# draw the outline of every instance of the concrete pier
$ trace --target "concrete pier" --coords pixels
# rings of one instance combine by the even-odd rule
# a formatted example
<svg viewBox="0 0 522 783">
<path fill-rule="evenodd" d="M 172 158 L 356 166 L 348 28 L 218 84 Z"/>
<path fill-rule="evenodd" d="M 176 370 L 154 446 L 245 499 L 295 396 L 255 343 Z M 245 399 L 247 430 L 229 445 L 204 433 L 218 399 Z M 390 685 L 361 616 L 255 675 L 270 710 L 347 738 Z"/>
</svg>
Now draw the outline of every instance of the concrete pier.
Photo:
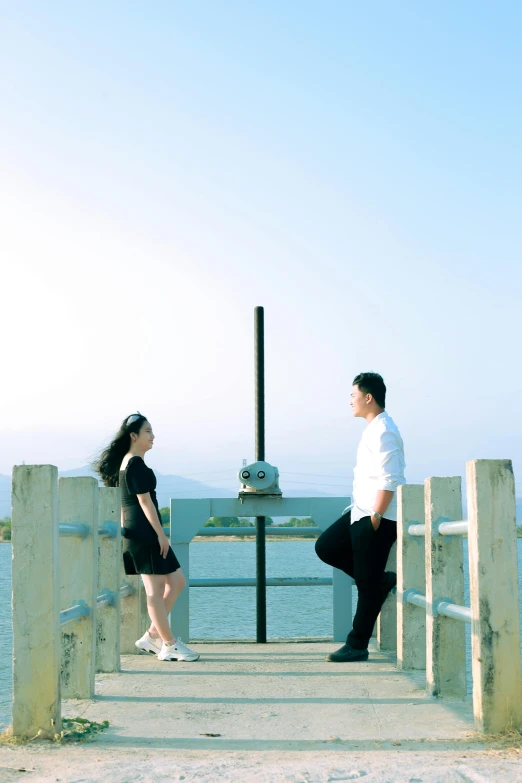
<svg viewBox="0 0 522 783">
<path fill-rule="evenodd" d="M 425 517 L 426 531 L 425 548 L 426 570 L 426 596 L 428 604 L 426 619 L 427 670 L 426 674 L 428 691 L 432 696 L 466 697 L 465 656 L 465 630 L 463 624 L 438 615 L 435 602 L 443 598 L 457 605 L 464 605 L 463 542 L 459 536 L 443 539 L 438 533 L 438 525 L 442 522 L 462 519 L 461 477 L 436 477 L 427 479 L 425 483 Z"/>
<path fill-rule="evenodd" d="M 0 767 L 24 768 L 30 771 L 5 780 L 71 783 L 80 780 L 84 783 L 124 783 L 182 781 L 252 783 L 321 783 L 362 779 L 371 783 L 419 781 L 423 783 L 504 782 L 517 780 L 521 762 L 487 754 L 483 738 L 474 733 L 471 701 L 437 699 L 426 695 L 424 673 L 397 671 L 394 655 L 372 650 L 369 661 L 355 664 L 329 664 L 324 657 L 338 643 L 270 643 L 266 645 L 192 643 L 203 655 L 196 663 L 167 663 L 148 655 L 122 656 L 120 673 L 97 675 L 95 699 L 63 702 L 63 716 L 80 716 L 97 721 L 110 720 L 110 727 L 88 744 L 0 749 Z"/>
<path fill-rule="evenodd" d="M 13 730 L 16 735 L 34 735 L 39 731 L 52 736 L 60 727 L 60 665 L 61 635 L 59 622 L 58 541 L 58 513 L 57 468 L 50 465 L 36 466 L 16 466 L 13 472 L 12 542 L 13 546 L 13 681 L 17 696 L 13 705 Z"/>
<path fill-rule="evenodd" d="M 415 590 L 422 595 L 426 595 L 425 544 L 424 537 L 414 537 L 409 534 L 409 525 L 424 524 L 425 513 L 424 506 L 424 487 L 419 485 L 405 485 L 398 488 L 398 517 L 397 534 L 398 538 L 397 557 L 397 616 L 399 630 L 397 636 L 397 664 L 399 668 L 425 670 L 426 666 L 426 613 L 418 607 L 404 602 L 405 590 Z"/>
<path fill-rule="evenodd" d="M 474 460 L 467 465 L 469 485 L 474 488 L 469 497 L 469 513 L 470 587 L 473 618 L 472 629 L 472 666 L 475 721 L 478 730 L 495 733 L 508 725 L 520 726 L 522 722 L 522 709 L 520 663 L 521 657 L 518 596 L 517 591 L 517 547 L 514 478 L 511 461 Z"/>
<path fill-rule="evenodd" d="M 64 524 L 82 524 L 87 526 L 89 532 L 84 538 L 79 536 L 60 536 L 59 543 L 60 565 L 60 601 L 63 611 L 83 600 L 90 610 L 89 616 L 76 623 L 62 627 L 61 666 L 62 698 L 89 698 L 94 692 L 94 682 L 96 647 L 96 607 L 98 576 L 98 482 L 89 477 L 60 478 L 58 482 L 59 492 L 59 523 Z"/>
<path fill-rule="evenodd" d="M 107 533 L 98 534 L 98 595 L 108 592 L 114 596 L 114 603 L 97 611 L 96 644 L 96 672 L 115 672 L 119 670 L 120 662 L 120 601 L 116 600 L 120 590 L 121 554 L 122 547 L 120 532 L 120 489 L 111 487 L 99 489 L 98 516 L 98 529 L 104 531 L 107 527 Z"/>
</svg>

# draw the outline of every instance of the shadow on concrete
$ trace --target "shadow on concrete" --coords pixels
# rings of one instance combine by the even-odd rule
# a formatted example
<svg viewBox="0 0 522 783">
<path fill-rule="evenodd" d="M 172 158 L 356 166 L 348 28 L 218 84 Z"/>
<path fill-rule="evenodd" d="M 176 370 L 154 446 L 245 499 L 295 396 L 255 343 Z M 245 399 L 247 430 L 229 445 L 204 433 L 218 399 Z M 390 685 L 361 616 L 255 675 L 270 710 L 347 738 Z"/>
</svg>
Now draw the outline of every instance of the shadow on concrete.
<svg viewBox="0 0 522 783">
<path fill-rule="evenodd" d="M 190 696 L 180 697 L 153 696 L 99 695 L 93 700 L 99 702 L 157 703 L 172 704 L 238 704 L 267 705 L 272 706 L 278 704 L 372 704 L 427 705 L 437 703 L 435 699 L 426 697 L 422 698 L 385 698 L 381 699 L 369 697 L 311 698 L 302 697 L 290 698 L 279 698 L 205 697 L 194 697 Z"/>
<path fill-rule="evenodd" d="M 351 671 L 347 668 L 343 668 L 343 664 L 335 664 L 335 671 L 319 672 L 299 672 L 277 671 L 255 672 L 247 671 L 235 672 L 202 670 L 196 671 L 179 668 L 175 671 L 174 667 L 161 671 L 142 669 L 123 669 L 116 674 L 127 674 L 131 675 L 142 674 L 147 676 L 152 675 L 157 675 L 162 676 L 174 674 L 180 676 L 193 676 L 244 677 L 328 677 L 336 676 L 337 677 L 357 676 L 362 677 L 368 677 L 368 671 Z M 390 674 L 389 670 L 371 672 L 371 676 L 381 676 L 389 678 Z"/>
<path fill-rule="evenodd" d="M 94 740 L 98 747 L 112 747 L 117 746 L 126 747 L 184 750 L 259 751 L 308 751 L 327 752 L 366 751 L 370 752 L 381 751 L 398 755 L 406 751 L 417 751 L 432 752 L 473 750 L 479 752 L 489 747 L 483 741 L 438 739 L 428 738 L 424 739 L 395 741 L 391 740 L 347 740 L 337 739 L 329 741 L 321 740 L 271 740 L 212 738 L 146 738 L 129 736 L 105 735 Z M 418 761 L 422 765 L 422 758 Z"/>
</svg>

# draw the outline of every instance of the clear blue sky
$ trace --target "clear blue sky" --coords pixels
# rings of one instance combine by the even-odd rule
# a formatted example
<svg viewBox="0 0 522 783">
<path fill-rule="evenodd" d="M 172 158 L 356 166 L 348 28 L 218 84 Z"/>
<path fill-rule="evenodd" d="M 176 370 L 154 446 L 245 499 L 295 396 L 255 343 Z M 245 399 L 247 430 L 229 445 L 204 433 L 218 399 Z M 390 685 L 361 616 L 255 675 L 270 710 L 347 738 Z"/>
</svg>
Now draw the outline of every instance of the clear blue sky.
<svg viewBox="0 0 522 783">
<path fill-rule="evenodd" d="M 64 469 L 82 465 L 127 414 L 138 408 L 150 416 L 158 441 L 149 462 L 156 469 L 234 486 L 234 471 L 253 454 L 253 307 L 265 305 L 267 325 L 267 458 L 292 480 L 348 488 L 362 422 L 350 419 L 348 400 L 352 377 L 363 368 L 382 372 L 389 387 L 388 408 L 404 435 L 409 479 L 463 473 L 466 458 L 512 457 L 522 487 L 521 363 L 522 111 L 521 4 L 514 2 L 139 2 L 41 3 L 21 1 L 3 6 L 1 27 L 0 244 L 3 271 L 0 316 L 3 363 L 0 473 L 20 462 L 51 462 Z"/>
</svg>

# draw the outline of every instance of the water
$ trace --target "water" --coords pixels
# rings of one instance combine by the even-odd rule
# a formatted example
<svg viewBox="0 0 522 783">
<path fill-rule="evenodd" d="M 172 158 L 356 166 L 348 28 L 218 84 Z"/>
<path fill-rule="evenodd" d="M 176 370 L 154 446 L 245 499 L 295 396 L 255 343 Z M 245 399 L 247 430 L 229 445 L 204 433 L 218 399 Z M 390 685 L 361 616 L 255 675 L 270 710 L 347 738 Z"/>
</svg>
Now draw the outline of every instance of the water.
<svg viewBox="0 0 522 783">
<path fill-rule="evenodd" d="M 332 637 L 332 586 L 312 587 L 279 587 L 267 588 L 267 632 L 269 638 Z M 191 592 L 191 632 L 194 639 L 255 639 L 255 588 L 194 588 Z M 192 543 L 190 557 L 191 578 L 255 577 L 255 542 L 219 542 L 205 541 Z M 11 558 L 11 544 L 0 544 L 0 730 L 10 723 L 12 680 Z M 313 540 L 267 542 L 267 577 L 331 576 L 331 568 L 320 561 L 315 554 Z M 467 541 L 464 539 L 465 603 L 469 606 L 469 587 L 467 563 Z M 519 585 L 522 611 L 522 539 L 518 539 Z M 466 635 L 468 686 L 470 692 L 470 627 L 466 625 Z M 353 588 L 354 612 L 358 592 Z"/>
</svg>

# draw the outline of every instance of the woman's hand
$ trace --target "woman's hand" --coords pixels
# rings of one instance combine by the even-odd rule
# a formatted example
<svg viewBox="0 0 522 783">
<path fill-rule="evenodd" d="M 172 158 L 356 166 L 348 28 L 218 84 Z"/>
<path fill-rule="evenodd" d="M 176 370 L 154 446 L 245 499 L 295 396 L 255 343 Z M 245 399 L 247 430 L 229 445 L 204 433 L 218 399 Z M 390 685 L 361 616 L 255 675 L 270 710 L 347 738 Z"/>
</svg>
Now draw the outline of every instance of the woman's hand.
<svg viewBox="0 0 522 783">
<path fill-rule="evenodd" d="M 158 535 L 158 540 L 160 548 L 160 552 L 161 556 L 165 559 L 168 553 L 169 549 L 169 541 L 167 537 L 163 531 Z"/>
</svg>

